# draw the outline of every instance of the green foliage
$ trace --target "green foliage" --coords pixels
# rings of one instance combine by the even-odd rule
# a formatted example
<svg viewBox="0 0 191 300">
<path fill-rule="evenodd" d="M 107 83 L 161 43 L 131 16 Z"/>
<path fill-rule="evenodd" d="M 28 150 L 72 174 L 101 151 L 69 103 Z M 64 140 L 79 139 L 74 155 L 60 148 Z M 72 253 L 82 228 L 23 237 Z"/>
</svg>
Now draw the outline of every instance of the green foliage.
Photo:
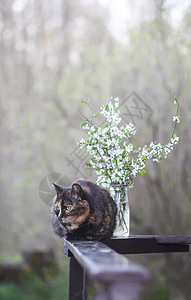
<svg viewBox="0 0 191 300">
<path fill-rule="evenodd" d="M 2 253 L 0 255 L 0 263 L 19 263 L 23 260 L 22 259 L 21 255 L 18 254 L 14 255 L 10 255 Z"/>
<path fill-rule="evenodd" d="M 156 291 L 153 295 L 152 299 L 155 300 L 169 300 L 170 298 L 170 296 L 168 290 L 164 289 L 163 289 Z"/>
<path fill-rule="evenodd" d="M 0 300 L 36 300 L 61 300 L 59 299 L 67 300 L 68 289 L 67 284 L 67 278 L 65 275 L 63 278 L 63 272 L 62 274 L 52 280 L 47 281 L 43 281 L 41 278 L 36 275 L 33 275 L 23 283 L 19 285 L 11 284 L 0 284 Z"/>
<path fill-rule="evenodd" d="M 169 291 L 167 289 L 163 288 L 160 288 L 151 292 L 147 292 L 143 297 L 143 300 L 151 299 L 154 300 L 168 300 L 172 299 L 170 297 Z"/>
<path fill-rule="evenodd" d="M 0 300 L 41 300 L 61 300 L 59 299 L 67 300 L 68 290 L 68 268 L 65 257 L 64 258 L 63 254 L 59 256 L 59 261 L 61 261 L 59 268 L 59 273 L 53 277 L 49 275 L 47 270 L 47 276 L 43 276 L 43 278 L 35 272 L 33 272 L 18 284 L 14 283 L 0 283 Z"/>
</svg>

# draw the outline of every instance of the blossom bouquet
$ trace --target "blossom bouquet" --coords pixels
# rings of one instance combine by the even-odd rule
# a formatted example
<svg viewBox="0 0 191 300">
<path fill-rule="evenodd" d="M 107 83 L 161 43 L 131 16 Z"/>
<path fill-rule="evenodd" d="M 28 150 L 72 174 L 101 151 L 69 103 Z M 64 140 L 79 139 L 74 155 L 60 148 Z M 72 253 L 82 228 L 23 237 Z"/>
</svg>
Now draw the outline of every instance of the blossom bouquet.
<svg viewBox="0 0 191 300">
<path fill-rule="evenodd" d="M 141 148 L 135 148 L 132 141 L 132 137 L 136 134 L 137 130 L 135 126 L 131 122 L 123 126 L 119 126 L 121 121 L 120 112 L 118 108 L 119 106 L 119 100 L 117 97 L 105 105 L 101 105 L 100 112 L 99 114 L 92 114 L 95 120 L 100 114 L 103 115 L 106 120 L 106 124 L 100 125 L 94 125 L 92 119 L 86 119 L 86 121 L 81 123 L 81 127 L 86 130 L 88 130 L 88 137 L 85 141 L 84 137 L 78 142 L 78 146 L 81 148 L 85 147 L 90 156 L 90 161 L 85 163 L 88 167 L 92 167 L 96 172 L 98 176 L 97 183 L 105 187 L 111 188 L 112 194 L 118 205 L 120 210 L 122 205 L 127 202 L 128 199 L 121 201 L 120 191 L 127 199 L 127 194 L 125 187 L 134 187 L 134 179 L 138 174 L 143 175 L 145 174 L 145 168 L 147 160 L 152 160 L 157 163 L 168 155 L 172 150 L 174 145 L 179 143 L 180 139 L 175 133 L 176 124 L 180 122 L 180 116 L 178 115 L 179 109 L 179 102 L 176 96 L 174 98 L 174 103 L 177 107 L 176 114 L 173 118 L 174 123 L 173 132 L 169 142 L 164 145 L 152 141 L 148 146 L 146 145 Z"/>
</svg>

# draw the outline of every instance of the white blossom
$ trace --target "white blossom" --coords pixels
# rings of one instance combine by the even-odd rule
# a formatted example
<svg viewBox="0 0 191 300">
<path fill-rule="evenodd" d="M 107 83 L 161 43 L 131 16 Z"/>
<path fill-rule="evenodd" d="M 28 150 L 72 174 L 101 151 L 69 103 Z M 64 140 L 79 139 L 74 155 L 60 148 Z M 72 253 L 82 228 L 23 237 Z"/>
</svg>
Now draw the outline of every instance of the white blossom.
<svg viewBox="0 0 191 300">
<path fill-rule="evenodd" d="M 83 127 L 81 128 L 86 129 L 90 129 L 88 124 L 87 123 L 81 126 Z"/>
<path fill-rule="evenodd" d="M 86 143 L 86 142 L 84 138 L 81 138 L 80 142 L 79 140 L 78 143 L 79 148 L 83 148 Z"/>
<path fill-rule="evenodd" d="M 105 105 L 102 105 L 99 112 L 104 116 L 107 122 L 107 125 L 99 126 L 90 125 L 86 122 L 82 123 L 82 129 L 88 129 L 88 140 L 82 139 L 77 143 L 80 148 L 86 147 L 87 152 L 91 155 L 89 165 L 96 170 L 95 171 L 98 176 L 97 183 L 107 188 L 112 183 L 127 184 L 132 188 L 134 184 L 134 178 L 139 174 L 143 175 L 145 172 L 146 161 L 152 159 L 153 161 L 158 163 L 164 156 L 165 159 L 172 150 L 174 145 L 180 141 L 180 138 L 174 135 L 166 145 L 162 146 L 161 143 L 151 142 L 149 146 L 146 145 L 142 148 L 135 149 L 133 143 L 128 141 L 132 136 L 136 134 L 137 129 L 131 122 L 123 126 L 119 127 L 119 123 L 121 122 L 120 111 L 118 110 L 119 102 L 118 98 L 112 99 L 112 101 Z M 180 116 L 173 116 L 173 121 L 180 122 Z"/>
<path fill-rule="evenodd" d="M 179 123 L 180 123 L 180 116 L 173 116 L 173 121 Z"/>
</svg>

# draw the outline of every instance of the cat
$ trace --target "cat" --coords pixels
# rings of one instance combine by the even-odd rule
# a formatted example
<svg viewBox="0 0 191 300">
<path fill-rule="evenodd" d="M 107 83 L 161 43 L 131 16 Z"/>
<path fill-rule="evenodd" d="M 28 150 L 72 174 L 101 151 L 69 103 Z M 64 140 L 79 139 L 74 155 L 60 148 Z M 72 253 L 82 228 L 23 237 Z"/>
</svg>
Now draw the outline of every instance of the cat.
<svg viewBox="0 0 191 300">
<path fill-rule="evenodd" d="M 112 237 L 116 222 L 116 215 L 117 209 L 116 204 L 106 189 L 101 188 L 93 182 L 81 179 L 79 179 L 70 187 L 66 188 L 53 184 L 57 194 L 53 201 L 52 212 L 52 223 L 54 232 L 60 237 L 64 237 L 69 240 L 90 240 L 107 241 Z"/>
</svg>

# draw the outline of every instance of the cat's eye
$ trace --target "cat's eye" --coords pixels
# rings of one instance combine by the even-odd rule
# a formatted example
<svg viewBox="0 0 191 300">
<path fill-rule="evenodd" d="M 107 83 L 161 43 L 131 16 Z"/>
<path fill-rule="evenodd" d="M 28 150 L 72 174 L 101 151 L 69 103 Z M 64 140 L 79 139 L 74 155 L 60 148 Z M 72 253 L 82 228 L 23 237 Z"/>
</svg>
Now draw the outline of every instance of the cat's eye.
<svg viewBox="0 0 191 300">
<path fill-rule="evenodd" d="M 70 205 L 66 206 L 66 211 L 68 211 L 68 212 L 72 210 L 72 206 L 71 205 L 69 206 Z"/>
</svg>

